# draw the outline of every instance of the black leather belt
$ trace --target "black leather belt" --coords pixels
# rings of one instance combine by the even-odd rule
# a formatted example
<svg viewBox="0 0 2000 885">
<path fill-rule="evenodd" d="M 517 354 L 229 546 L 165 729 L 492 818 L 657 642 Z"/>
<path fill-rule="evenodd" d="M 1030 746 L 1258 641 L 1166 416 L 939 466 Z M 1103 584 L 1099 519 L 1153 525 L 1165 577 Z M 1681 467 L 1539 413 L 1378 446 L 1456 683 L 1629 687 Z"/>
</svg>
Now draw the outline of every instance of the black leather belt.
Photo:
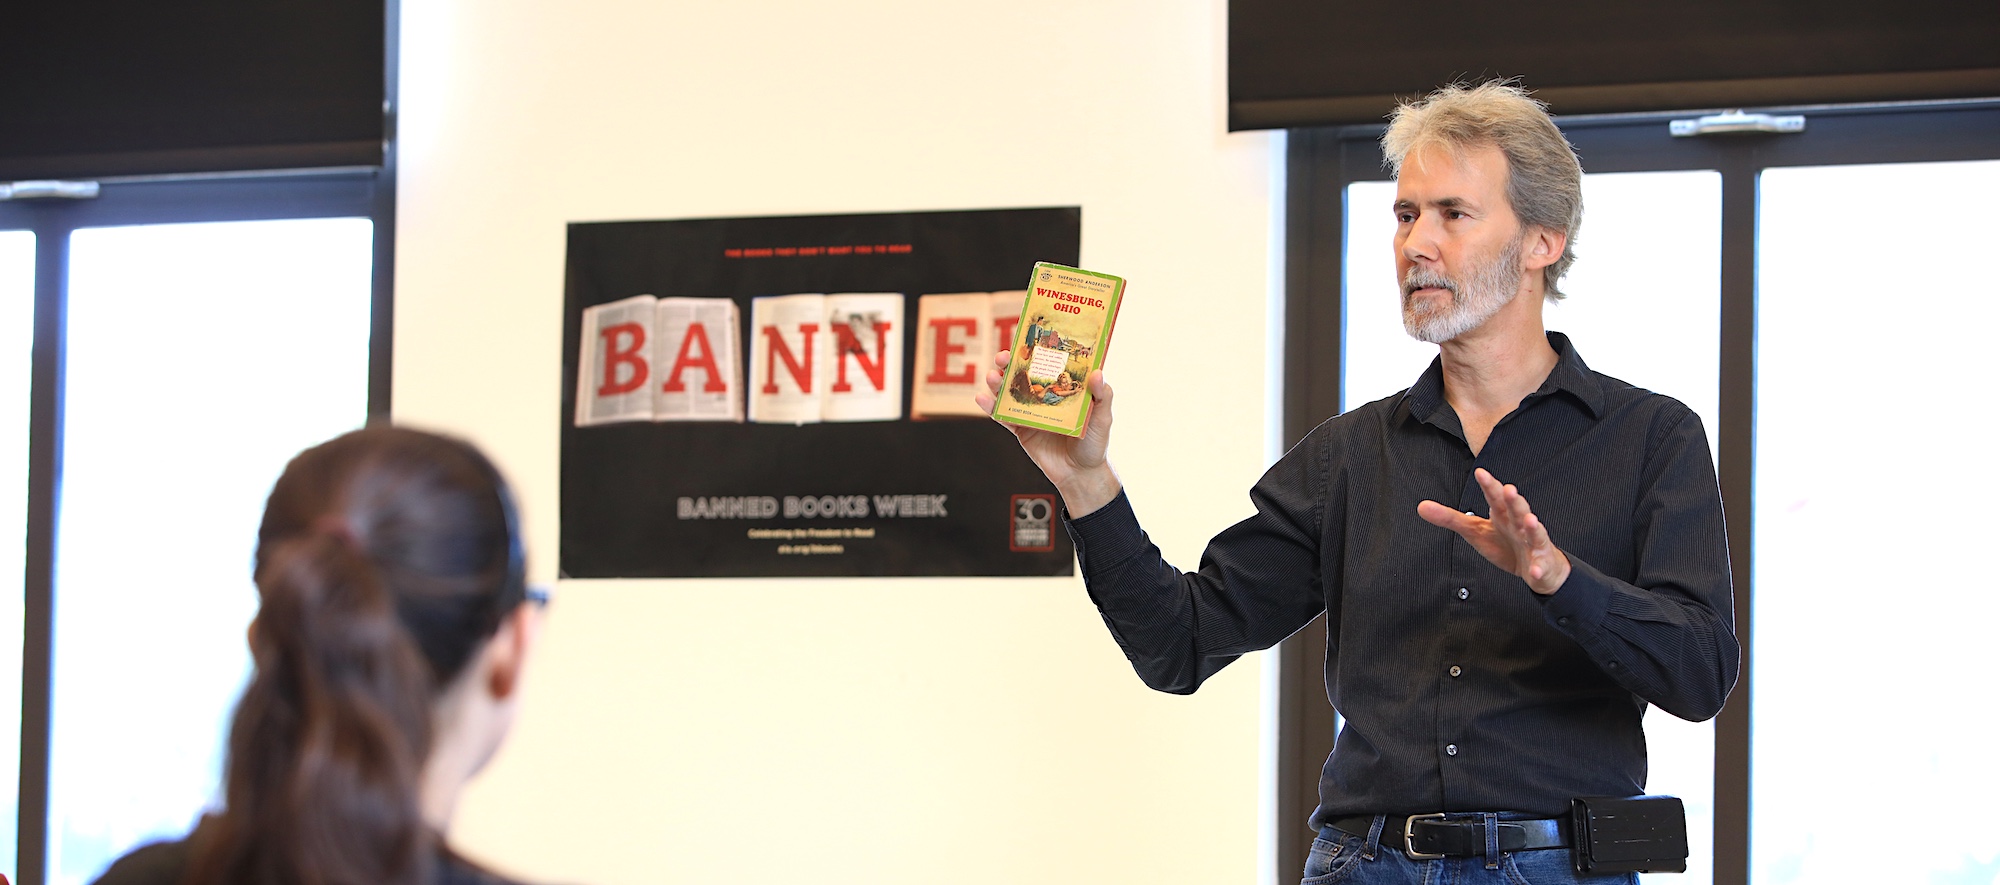
<svg viewBox="0 0 2000 885">
<path fill-rule="evenodd" d="M 1399 845 L 1411 859 L 1484 856 L 1487 849 L 1485 825 L 1479 817 L 1445 820 L 1443 814 L 1390 816 L 1383 829 L 1381 841 L 1392 846 Z M 1522 820 L 1502 820 L 1497 822 L 1498 849 L 1502 851 L 1511 851 L 1564 848 L 1570 845 L 1564 820 L 1556 818 Z M 1374 819 L 1371 815 L 1335 819 L 1330 825 L 1344 832 L 1366 838 Z"/>
</svg>

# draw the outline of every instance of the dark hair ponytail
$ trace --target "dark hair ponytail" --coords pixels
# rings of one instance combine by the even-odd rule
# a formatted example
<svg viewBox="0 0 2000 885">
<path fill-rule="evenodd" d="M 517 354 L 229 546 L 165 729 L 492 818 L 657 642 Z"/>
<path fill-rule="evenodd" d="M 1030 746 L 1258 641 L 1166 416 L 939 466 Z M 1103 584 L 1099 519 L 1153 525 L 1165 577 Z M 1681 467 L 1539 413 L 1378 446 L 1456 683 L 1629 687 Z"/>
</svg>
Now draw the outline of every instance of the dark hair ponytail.
<svg viewBox="0 0 2000 885">
<path fill-rule="evenodd" d="M 260 533 L 255 576 L 262 604 L 251 634 L 255 673 L 237 708 L 228 744 L 224 811 L 207 821 L 195 840 L 186 882 L 207 885 L 417 885 L 429 879 L 436 837 L 423 822 L 418 790 L 431 742 L 431 704 L 439 689 L 460 671 L 521 596 L 514 573 L 519 563 L 503 486 L 491 464 L 463 442 L 407 430 L 380 428 L 350 433 L 297 456 L 273 489 Z"/>
</svg>

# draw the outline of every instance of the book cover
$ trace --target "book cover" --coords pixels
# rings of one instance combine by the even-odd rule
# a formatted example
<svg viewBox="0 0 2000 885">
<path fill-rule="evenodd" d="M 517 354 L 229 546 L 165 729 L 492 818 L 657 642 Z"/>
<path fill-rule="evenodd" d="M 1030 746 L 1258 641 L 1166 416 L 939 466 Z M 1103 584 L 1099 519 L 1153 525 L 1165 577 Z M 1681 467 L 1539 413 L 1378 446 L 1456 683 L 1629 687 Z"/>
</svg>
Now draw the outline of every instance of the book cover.
<svg viewBox="0 0 2000 885">
<path fill-rule="evenodd" d="M 1121 277 L 1044 262 L 1035 264 L 1012 343 L 1010 359 L 992 415 L 998 420 L 1080 437 L 1088 417 L 1091 398 L 1084 385 L 1089 373 L 1102 367 L 1126 283 Z"/>
</svg>

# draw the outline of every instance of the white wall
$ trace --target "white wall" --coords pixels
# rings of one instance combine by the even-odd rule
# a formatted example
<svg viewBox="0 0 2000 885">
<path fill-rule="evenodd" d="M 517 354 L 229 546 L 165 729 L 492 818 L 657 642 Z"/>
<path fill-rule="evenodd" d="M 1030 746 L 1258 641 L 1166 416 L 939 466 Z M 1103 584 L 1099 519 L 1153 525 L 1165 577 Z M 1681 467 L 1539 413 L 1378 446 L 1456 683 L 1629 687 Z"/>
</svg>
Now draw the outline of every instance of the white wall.
<svg viewBox="0 0 2000 885">
<path fill-rule="evenodd" d="M 1109 376 L 1118 389 L 1115 459 L 1153 536 L 1174 560 L 1192 567 L 1207 536 L 1250 510 L 1245 493 L 1266 461 L 1266 354 L 1274 163 L 1271 135 L 1225 133 L 1223 0 L 735 0 L 723 2 L 404 0 L 394 409 L 400 421 L 468 434 L 492 452 L 518 485 L 539 580 L 556 571 L 563 239 L 568 221 L 1081 205 L 1084 265 L 1131 278 Z M 1255 882 L 1260 861 L 1260 660 L 1241 661 L 1188 699 L 1149 692 L 1133 676 L 1075 579 L 562 582 L 513 740 L 465 799 L 452 837 L 466 852 L 533 879 L 579 882 Z"/>
</svg>

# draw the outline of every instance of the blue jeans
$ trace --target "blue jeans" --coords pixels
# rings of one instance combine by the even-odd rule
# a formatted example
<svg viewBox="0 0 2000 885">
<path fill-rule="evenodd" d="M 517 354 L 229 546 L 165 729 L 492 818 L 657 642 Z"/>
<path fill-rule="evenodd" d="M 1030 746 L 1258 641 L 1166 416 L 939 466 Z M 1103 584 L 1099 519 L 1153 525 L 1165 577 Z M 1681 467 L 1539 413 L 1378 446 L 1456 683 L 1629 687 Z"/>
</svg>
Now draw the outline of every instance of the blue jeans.
<svg viewBox="0 0 2000 885">
<path fill-rule="evenodd" d="M 1400 831 L 1392 833 L 1377 818 L 1378 839 L 1373 843 L 1367 838 L 1324 826 L 1313 843 L 1300 885 L 1548 885 L 1637 885 L 1636 873 L 1581 876 L 1574 871 L 1569 849 L 1544 849 L 1496 853 L 1492 867 L 1485 857 L 1453 857 L 1431 860 L 1412 860 L 1402 851 Z"/>
</svg>

